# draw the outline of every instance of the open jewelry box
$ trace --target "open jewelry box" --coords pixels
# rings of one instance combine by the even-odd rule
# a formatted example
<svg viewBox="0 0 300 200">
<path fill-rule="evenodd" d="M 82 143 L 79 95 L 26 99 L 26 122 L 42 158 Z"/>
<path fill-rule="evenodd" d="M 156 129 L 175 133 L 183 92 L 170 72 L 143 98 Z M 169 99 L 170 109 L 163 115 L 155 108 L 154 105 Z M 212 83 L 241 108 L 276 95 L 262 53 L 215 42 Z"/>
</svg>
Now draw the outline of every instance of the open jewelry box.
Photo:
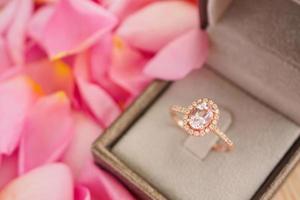
<svg viewBox="0 0 300 200">
<path fill-rule="evenodd" d="M 259 1 L 247 0 L 210 0 L 201 2 L 202 14 L 208 14 L 209 24 L 207 30 L 210 37 L 211 45 L 210 55 L 206 65 L 200 70 L 194 72 L 182 80 L 172 83 L 157 81 L 151 84 L 143 94 L 119 117 L 117 121 L 102 134 L 93 145 L 93 152 L 97 163 L 114 174 L 140 199 L 150 199 L 161 200 L 165 199 L 184 200 L 206 199 L 213 200 L 269 199 L 273 194 L 300 158 L 300 62 L 300 2 L 289 0 L 263 0 Z M 208 97 L 213 99 L 221 106 L 220 127 L 235 143 L 235 149 L 229 153 L 218 153 L 210 150 L 217 140 L 213 134 L 202 137 L 194 137 L 186 135 L 182 130 L 176 127 L 169 116 L 169 108 L 172 104 L 187 105 L 199 97 Z M 205 26 L 205 17 L 201 17 L 202 25 Z"/>
</svg>

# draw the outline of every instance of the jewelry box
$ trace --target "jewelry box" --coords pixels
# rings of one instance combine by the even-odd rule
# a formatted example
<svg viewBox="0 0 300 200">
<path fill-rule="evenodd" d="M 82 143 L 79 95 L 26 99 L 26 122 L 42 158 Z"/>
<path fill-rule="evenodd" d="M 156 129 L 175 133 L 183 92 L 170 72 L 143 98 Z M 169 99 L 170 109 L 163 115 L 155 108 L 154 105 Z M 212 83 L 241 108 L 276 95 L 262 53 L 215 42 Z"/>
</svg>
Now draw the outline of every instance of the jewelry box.
<svg viewBox="0 0 300 200">
<path fill-rule="evenodd" d="M 211 44 L 210 55 L 204 67 L 192 73 L 182 80 L 171 83 L 158 80 L 153 82 L 145 91 L 93 144 L 93 153 L 97 163 L 121 180 L 139 199 L 171 200 L 219 199 L 228 200 L 255 199 L 270 199 L 274 193 L 300 158 L 300 56 L 300 1 L 284 0 L 210 0 L 201 2 L 201 24 L 203 29 L 206 25 Z M 214 152 L 210 150 L 217 140 L 213 135 L 198 137 L 188 136 L 173 123 L 169 115 L 169 107 L 174 104 L 187 105 L 194 100 L 203 97 L 213 98 L 220 106 L 220 127 L 235 142 L 235 150 L 225 153 Z"/>
</svg>

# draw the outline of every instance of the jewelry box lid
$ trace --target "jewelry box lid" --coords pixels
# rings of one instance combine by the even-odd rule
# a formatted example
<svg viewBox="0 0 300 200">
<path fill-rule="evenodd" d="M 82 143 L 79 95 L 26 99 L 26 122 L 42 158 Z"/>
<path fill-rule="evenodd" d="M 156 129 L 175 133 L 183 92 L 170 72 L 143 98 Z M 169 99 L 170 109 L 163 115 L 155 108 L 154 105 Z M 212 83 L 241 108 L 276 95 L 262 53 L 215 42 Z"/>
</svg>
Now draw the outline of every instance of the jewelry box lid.
<svg viewBox="0 0 300 200">
<path fill-rule="evenodd" d="M 227 78 L 246 91 L 294 121 L 299 124 L 300 122 L 300 109 L 299 105 L 300 99 L 300 36 L 300 6 L 299 1 L 287 0 L 276 0 L 272 1 L 268 0 L 257 1 L 247 0 L 211 0 L 207 1 L 201 1 L 207 12 L 207 17 L 209 24 L 207 29 L 211 43 L 210 50 L 210 54 L 207 62 L 213 69 Z"/>
</svg>

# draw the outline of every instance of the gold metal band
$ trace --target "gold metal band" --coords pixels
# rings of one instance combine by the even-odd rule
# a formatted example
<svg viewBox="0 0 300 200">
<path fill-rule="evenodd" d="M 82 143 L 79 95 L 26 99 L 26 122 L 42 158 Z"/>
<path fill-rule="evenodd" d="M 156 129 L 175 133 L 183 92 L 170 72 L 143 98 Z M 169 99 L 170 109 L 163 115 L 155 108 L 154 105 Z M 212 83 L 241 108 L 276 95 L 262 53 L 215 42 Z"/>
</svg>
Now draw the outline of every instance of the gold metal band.
<svg viewBox="0 0 300 200">
<path fill-rule="evenodd" d="M 187 111 L 184 107 L 177 105 L 173 105 L 172 107 L 171 105 L 170 112 L 172 118 L 179 127 L 183 128 L 183 121 L 182 117 L 184 116 L 180 116 L 181 113 L 181 115 L 186 113 Z"/>
<path fill-rule="evenodd" d="M 215 128 L 213 132 L 221 139 L 222 139 L 223 142 L 219 143 L 214 145 L 213 149 L 220 152 L 221 151 L 223 152 L 232 150 L 234 148 L 234 144 L 233 143 L 223 132 L 218 129 L 220 128 Z"/>
</svg>

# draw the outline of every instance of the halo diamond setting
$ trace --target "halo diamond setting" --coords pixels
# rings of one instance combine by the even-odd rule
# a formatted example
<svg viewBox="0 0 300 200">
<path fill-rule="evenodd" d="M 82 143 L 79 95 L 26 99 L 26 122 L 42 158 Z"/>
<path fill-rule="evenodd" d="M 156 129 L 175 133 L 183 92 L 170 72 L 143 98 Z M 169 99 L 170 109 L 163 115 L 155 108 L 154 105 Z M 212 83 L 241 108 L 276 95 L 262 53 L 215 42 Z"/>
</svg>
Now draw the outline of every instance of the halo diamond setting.
<svg viewBox="0 0 300 200">
<path fill-rule="evenodd" d="M 219 117 L 219 110 L 217 104 L 216 104 L 211 100 L 207 98 L 203 98 L 193 102 L 191 106 L 189 106 L 185 113 L 184 120 L 184 128 L 189 134 L 197 136 L 202 135 L 211 131 L 216 127 Z"/>
</svg>

